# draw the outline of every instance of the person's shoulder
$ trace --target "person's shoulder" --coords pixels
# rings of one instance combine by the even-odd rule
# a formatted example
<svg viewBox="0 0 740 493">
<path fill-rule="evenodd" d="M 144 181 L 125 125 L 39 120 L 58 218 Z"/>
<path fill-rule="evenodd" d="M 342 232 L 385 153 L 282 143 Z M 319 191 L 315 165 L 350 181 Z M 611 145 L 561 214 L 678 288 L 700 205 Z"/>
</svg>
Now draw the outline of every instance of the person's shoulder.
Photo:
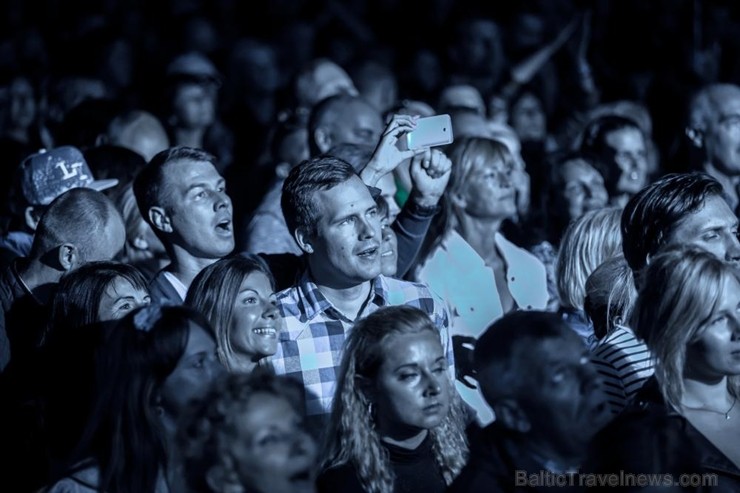
<svg viewBox="0 0 740 493">
<path fill-rule="evenodd" d="M 380 275 L 378 279 L 386 293 L 389 303 L 393 305 L 408 304 L 414 305 L 423 304 L 418 308 L 424 308 L 429 305 L 435 310 L 442 310 L 445 306 L 443 300 L 429 288 L 427 284 L 417 282 L 401 280 L 393 278 L 387 277 Z"/>
<path fill-rule="evenodd" d="M 318 477 L 316 483 L 318 493 L 365 493 L 361 485 L 354 466 L 348 462 L 346 463 L 335 465 L 323 470 Z"/>
<path fill-rule="evenodd" d="M 97 485 L 99 478 L 99 471 L 97 467 L 92 466 L 80 470 L 62 479 L 43 491 L 43 493 L 97 493 Z"/>
</svg>

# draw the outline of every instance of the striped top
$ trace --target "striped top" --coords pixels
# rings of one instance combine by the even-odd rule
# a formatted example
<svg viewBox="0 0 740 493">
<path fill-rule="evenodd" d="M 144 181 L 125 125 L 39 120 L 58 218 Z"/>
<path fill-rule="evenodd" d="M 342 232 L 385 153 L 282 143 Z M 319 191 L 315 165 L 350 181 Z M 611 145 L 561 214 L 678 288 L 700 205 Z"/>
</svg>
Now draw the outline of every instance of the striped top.
<svg viewBox="0 0 740 493">
<path fill-rule="evenodd" d="M 615 414 L 619 414 L 642 386 L 645 380 L 653 374 L 654 370 L 650 352 L 645 344 L 637 339 L 630 328 L 618 325 L 613 331 L 597 344 L 592 353 L 592 358 L 597 370 L 603 379 L 611 411 Z"/>
</svg>

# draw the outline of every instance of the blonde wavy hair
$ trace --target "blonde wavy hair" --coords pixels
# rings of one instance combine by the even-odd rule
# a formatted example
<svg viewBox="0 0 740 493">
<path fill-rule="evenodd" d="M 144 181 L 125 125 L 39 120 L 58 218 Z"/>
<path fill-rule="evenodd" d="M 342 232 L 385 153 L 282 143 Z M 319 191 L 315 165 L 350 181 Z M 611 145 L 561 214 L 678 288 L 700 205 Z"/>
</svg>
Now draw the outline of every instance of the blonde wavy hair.
<svg viewBox="0 0 740 493">
<path fill-rule="evenodd" d="M 415 333 L 428 330 L 439 336 L 439 331 L 423 311 L 407 306 L 395 306 L 381 309 L 356 323 L 346 341 L 329 426 L 321 456 L 323 469 L 348 463 L 354 466 L 364 490 L 368 493 L 392 493 L 394 489 L 394 477 L 387 450 L 381 443 L 381 436 L 375 428 L 370 408 L 371 401 L 360 383 L 361 379 L 374 380 L 383 361 L 382 342 L 392 334 Z M 467 460 L 468 448 L 465 436 L 461 403 L 450 380 L 451 400 L 450 411 L 441 424 L 429 431 L 433 444 L 433 452 L 439 469 L 448 486 L 460 472 Z"/>
<path fill-rule="evenodd" d="M 666 401 L 678 410 L 684 391 L 683 373 L 687 362 L 687 346 L 693 342 L 717 309 L 721 299 L 725 283 L 733 279 L 740 281 L 740 275 L 734 267 L 701 250 L 694 248 L 678 248 L 668 250 L 651 259 L 645 273 L 646 282 L 641 286 L 631 321 L 632 328 L 637 336 L 643 339 L 655 358 L 655 374 Z M 728 376 L 728 390 L 735 397 L 740 397 L 740 376 Z"/>
<path fill-rule="evenodd" d="M 558 294 L 561 306 L 567 308 L 583 310 L 586 293 L 586 283 L 589 276 L 602 262 L 609 258 L 620 254 L 622 249 L 622 242 L 620 229 L 621 209 L 615 208 L 606 208 L 588 212 L 570 224 L 563 237 L 560 244 L 556 268 L 556 277 Z"/>
</svg>

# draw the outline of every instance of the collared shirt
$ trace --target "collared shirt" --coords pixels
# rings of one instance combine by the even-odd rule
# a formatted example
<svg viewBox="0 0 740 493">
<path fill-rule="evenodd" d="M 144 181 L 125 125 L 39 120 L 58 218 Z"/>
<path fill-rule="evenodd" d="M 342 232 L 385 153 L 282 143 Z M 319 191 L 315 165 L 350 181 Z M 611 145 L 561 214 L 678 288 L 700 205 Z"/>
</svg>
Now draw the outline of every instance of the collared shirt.
<svg viewBox="0 0 740 493">
<path fill-rule="evenodd" d="M 307 271 L 295 286 L 277 293 L 277 302 L 285 322 L 285 329 L 280 335 L 277 352 L 271 359 L 276 372 L 296 379 L 302 383 L 307 391 L 306 399 L 307 413 L 311 415 L 329 414 L 337 380 L 345 340 L 355 321 L 349 319 L 333 306 L 321 292 Z M 364 318 L 382 307 L 398 305 L 409 305 L 420 309 L 428 314 L 440 332 L 440 336 L 450 368 L 451 375 L 455 375 L 452 346 L 449 336 L 449 315 L 441 299 L 434 295 L 425 285 L 388 278 L 381 275 L 372 281 L 370 298 L 356 319 Z"/>
</svg>

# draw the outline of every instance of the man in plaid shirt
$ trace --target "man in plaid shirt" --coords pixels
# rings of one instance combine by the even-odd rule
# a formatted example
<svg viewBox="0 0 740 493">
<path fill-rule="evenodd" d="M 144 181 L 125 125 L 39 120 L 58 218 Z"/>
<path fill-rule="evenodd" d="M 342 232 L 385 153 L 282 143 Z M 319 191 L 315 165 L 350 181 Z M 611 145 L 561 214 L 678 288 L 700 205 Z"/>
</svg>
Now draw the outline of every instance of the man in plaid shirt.
<svg viewBox="0 0 740 493">
<path fill-rule="evenodd" d="M 278 349 L 272 360 L 276 372 L 301 380 L 307 390 L 307 412 L 311 417 L 329 414 L 346 335 L 356 321 L 383 306 L 407 304 L 427 312 L 439 329 L 450 367 L 454 373 L 452 347 L 448 332 L 450 317 L 443 301 L 423 285 L 381 276 L 381 223 L 375 201 L 370 191 L 348 163 L 331 157 L 320 157 L 306 162 L 292 170 L 283 187 L 282 207 L 289 229 L 306 255 L 308 268 L 294 286 L 277 294 L 277 302 L 287 327 L 280 335 Z M 449 176 L 449 163 L 440 177 L 442 192 Z"/>
</svg>

